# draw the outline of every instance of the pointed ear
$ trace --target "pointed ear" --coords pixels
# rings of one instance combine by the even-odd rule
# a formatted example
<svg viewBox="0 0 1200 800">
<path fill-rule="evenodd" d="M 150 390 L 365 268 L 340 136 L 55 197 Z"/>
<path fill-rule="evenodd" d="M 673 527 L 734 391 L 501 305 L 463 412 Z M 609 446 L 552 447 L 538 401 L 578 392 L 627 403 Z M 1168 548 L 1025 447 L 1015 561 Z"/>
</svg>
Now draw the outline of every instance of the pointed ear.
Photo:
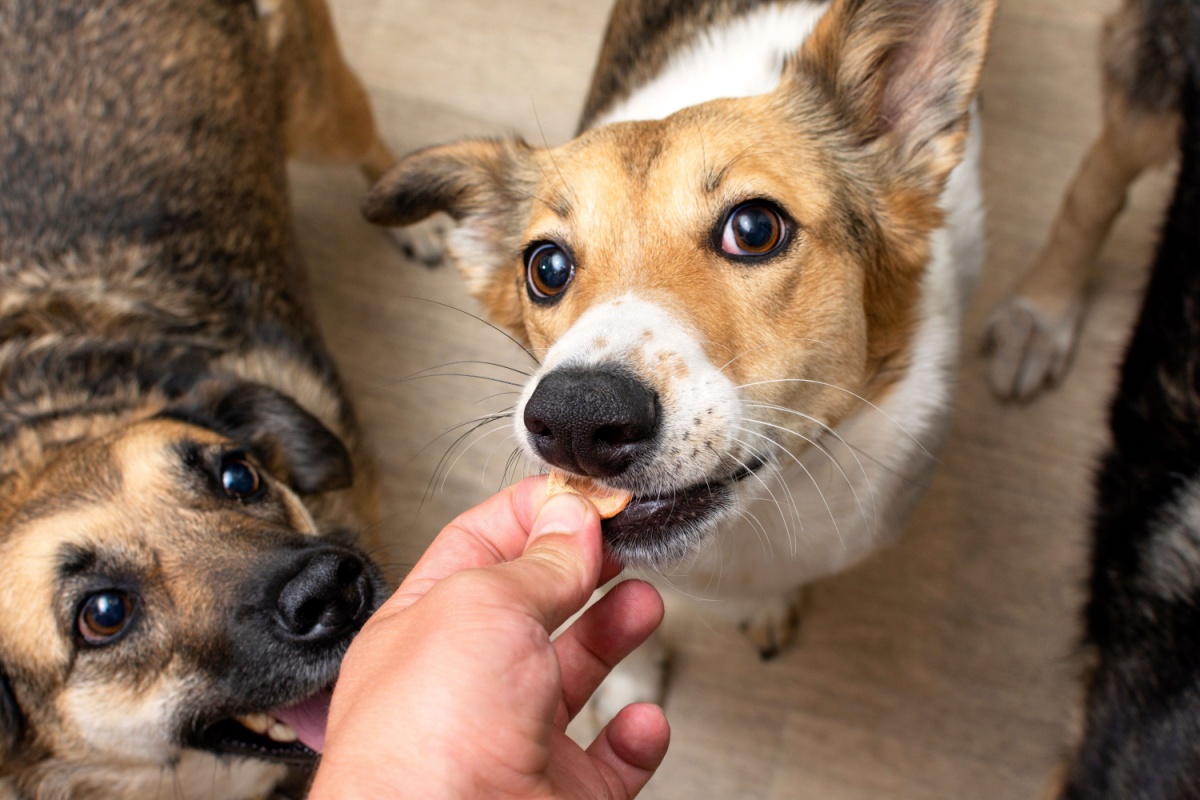
<svg viewBox="0 0 1200 800">
<path fill-rule="evenodd" d="M 885 148 L 900 167 L 922 170 L 940 184 L 961 159 L 968 127 L 968 112 L 977 90 L 996 0 L 836 0 L 800 52 L 796 65 L 799 74 L 815 76 L 847 119 L 860 144 Z"/>
<path fill-rule="evenodd" d="M 265 465 L 270 472 L 301 494 L 313 494 L 351 487 L 354 478 L 353 461 L 344 443 L 318 419 L 286 395 L 265 385 L 247 382 L 214 380 L 196 387 L 179 405 L 165 411 L 163 415 L 214 431 L 240 444 Z"/>
</svg>

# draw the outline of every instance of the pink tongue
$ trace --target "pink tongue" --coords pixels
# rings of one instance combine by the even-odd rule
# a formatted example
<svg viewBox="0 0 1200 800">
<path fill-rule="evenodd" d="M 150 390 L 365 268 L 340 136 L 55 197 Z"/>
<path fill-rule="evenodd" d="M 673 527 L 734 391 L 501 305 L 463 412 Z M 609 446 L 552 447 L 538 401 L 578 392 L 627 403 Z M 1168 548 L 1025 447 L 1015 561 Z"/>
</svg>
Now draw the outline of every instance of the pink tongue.
<svg viewBox="0 0 1200 800">
<path fill-rule="evenodd" d="M 330 691 L 322 691 L 298 704 L 271 712 L 271 714 L 295 730 L 301 743 L 315 752 L 322 753 L 324 748 L 326 724 L 330 705 L 331 695 Z"/>
</svg>

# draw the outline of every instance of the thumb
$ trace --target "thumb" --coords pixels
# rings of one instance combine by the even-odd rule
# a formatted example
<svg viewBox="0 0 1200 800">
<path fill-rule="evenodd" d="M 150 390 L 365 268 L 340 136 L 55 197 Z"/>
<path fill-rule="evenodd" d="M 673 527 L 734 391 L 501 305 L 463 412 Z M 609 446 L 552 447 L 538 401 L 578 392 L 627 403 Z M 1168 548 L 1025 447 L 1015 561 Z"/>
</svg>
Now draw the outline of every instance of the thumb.
<svg viewBox="0 0 1200 800">
<path fill-rule="evenodd" d="M 522 556 L 500 567 L 509 579 L 518 582 L 518 592 L 527 602 L 527 610 L 552 632 L 585 604 L 597 586 L 603 561 L 603 550 L 599 515 L 593 505 L 577 495 L 563 494 L 551 498 L 543 505 L 533 523 L 528 541 Z"/>
</svg>

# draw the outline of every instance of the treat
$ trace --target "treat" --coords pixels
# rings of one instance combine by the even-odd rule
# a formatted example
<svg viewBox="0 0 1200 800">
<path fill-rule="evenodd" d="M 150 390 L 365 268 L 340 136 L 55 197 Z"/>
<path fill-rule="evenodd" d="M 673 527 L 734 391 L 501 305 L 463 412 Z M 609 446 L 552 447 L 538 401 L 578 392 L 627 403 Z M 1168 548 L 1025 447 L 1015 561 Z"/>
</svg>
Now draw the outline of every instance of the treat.
<svg viewBox="0 0 1200 800">
<path fill-rule="evenodd" d="M 589 478 L 565 474 L 553 469 L 549 474 L 547 486 L 548 497 L 567 492 L 581 495 L 592 503 L 597 509 L 602 520 L 612 518 L 625 509 L 632 499 L 632 493 L 624 490 L 612 489 L 601 485 Z"/>
</svg>

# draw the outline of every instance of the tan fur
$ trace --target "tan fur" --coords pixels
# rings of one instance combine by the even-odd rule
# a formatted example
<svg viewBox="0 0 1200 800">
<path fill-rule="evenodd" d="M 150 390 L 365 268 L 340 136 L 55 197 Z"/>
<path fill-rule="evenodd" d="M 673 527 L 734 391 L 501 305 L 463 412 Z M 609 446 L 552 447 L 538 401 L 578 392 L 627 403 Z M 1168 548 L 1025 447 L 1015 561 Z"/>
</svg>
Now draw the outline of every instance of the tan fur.
<svg viewBox="0 0 1200 800">
<path fill-rule="evenodd" d="M 538 150 L 520 141 L 475 141 L 432 148 L 407 156 L 374 187 L 363 204 L 369 220 L 403 226 L 444 210 L 459 223 L 446 242 L 472 293 L 542 361 L 514 410 L 523 451 L 558 468 L 587 472 L 635 495 L 630 511 L 606 524 L 607 543 L 625 562 L 661 570 L 688 564 L 672 581 L 700 595 L 719 593 L 763 652 L 775 652 L 795 635 L 796 585 L 851 565 L 899 535 L 918 488 L 926 480 L 948 416 L 949 380 L 961 310 L 978 264 L 980 227 L 975 157 L 948 194 L 947 185 L 967 151 L 974 101 L 995 3 L 960 0 L 835 0 L 827 11 L 811 4 L 620 0 L 611 20 L 579 136 L 558 148 Z M 635 440 L 636 455 L 626 460 L 597 458 L 586 429 L 548 387 L 567 392 L 595 375 L 631 396 L 629 419 L 653 420 L 653 434 Z M 866 477 L 863 495 L 884 523 L 868 522 L 852 478 L 845 475 L 850 519 L 833 509 L 807 465 L 835 460 L 821 443 L 843 435 L 906 484 L 877 492 Z M 787 240 L 763 258 L 729 257 L 720 234 L 736 208 L 752 200 L 781 211 Z M 777 25 L 796 37 L 778 45 L 782 64 L 754 74 L 753 91 L 704 94 L 710 73 L 687 74 L 707 57 L 742 79 L 741 65 Z M 548 301 L 527 285 L 526 256 L 548 241 L 570 256 L 574 271 L 560 296 Z M 768 534 L 747 511 L 760 488 L 771 495 L 775 467 L 803 534 L 790 530 L 787 508 Z M 911 413 L 923 430 L 907 440 L 869 418 L 875 409 L 907 377 L 900 413 Z M 792 558 L 756 560 L 740 543 L 753 532 L 788 538 Z M 797 503 L 821 518 L 805 529 Z M 769 611 L 744 613 L 770 593 Z"/>
<path fill-rule="evenodd" d="M 0 133 L 39 143 L 62 130 L 62 143 L 0 165 L 0 239 L 0 385 L 0 797 L 94 800 L 192 798 L 256 799 L 270 794 L 289 772 L 275 762 L 211 754 L 192 738 L 220 718 L 286 706 L 330 685 L 345 641 L 303 651 L 284 648 L 255 676 L 238 675 L 229 632 L 250 613 L 265 576 L 285 580 L 291 556 L 317 546 L 352 553 L 358 534 L 378 535 L 376 475 L 349 401 L 321 342 L 288 217 L 283 155 L 356 164 L 373 178 L 390 163 L 360 84 L 340 57 L 328 10 L 320 0 L 261 0 L 258 18 L 249 4 L 195 4 L 181 0 L 99 0 L 93 9 L 18 0 L 18 23 L 0 30 L 0 47 L 28 49 L 31 60 L 19 86 L 0 74 L 0 101 L 34 95 L 69 99 L 5 117 Z M 124 639 L 90 648 L 79 631 L 82 604 L 93 592 L 124 588 L 137 597 L 135 626 Z M 251 499 L 221 489 L 225 459 L 245 461 L 266 489 Z M 384 586 L 373 564 L 362 560 L 379 600 Z M 92 191 L 102 184 L 107 205 L 92 205 Z M 49 38 L 63 49 L 46 53 Z"/>
<path fill-rule="evenodd" d="M 1129 185 L 1146 170 L 1167 163 L 1178 150 L 1180 118 L 1177 108 L 1147 105 L 1132 96 L 1138 63 L 1139 4 L 1134 0 L 1109 17 L 1105 24 L 1103 51 L 1106 74 L 1103 105 L 1103 129 L 1086 153 L 1068 187 L 1044 245 L 1033 262 L 1021 276 L 1012 295 L 997 308 L 989 322 L 984 344 L 991 357 L 990 379 L 994 393 L 1005 399 L 1028 399 L 1064 378 L 1085 311 L 1087 286 L 1094 280 L 1095 259 L 1113 222 L 1124 206 Z"/>
<path fill-rule="evenodd" d="M 369 181 L 377 181 L 395 161 L 393 154 L 379 135 L 366 91 L 341 54 L 328 8 L 323 0 L 257 0 L 264 15 L 267 37 L 286 109 L 286 143 L 289 156 L 304 160 L 358 164 Z"/>
</svg>

